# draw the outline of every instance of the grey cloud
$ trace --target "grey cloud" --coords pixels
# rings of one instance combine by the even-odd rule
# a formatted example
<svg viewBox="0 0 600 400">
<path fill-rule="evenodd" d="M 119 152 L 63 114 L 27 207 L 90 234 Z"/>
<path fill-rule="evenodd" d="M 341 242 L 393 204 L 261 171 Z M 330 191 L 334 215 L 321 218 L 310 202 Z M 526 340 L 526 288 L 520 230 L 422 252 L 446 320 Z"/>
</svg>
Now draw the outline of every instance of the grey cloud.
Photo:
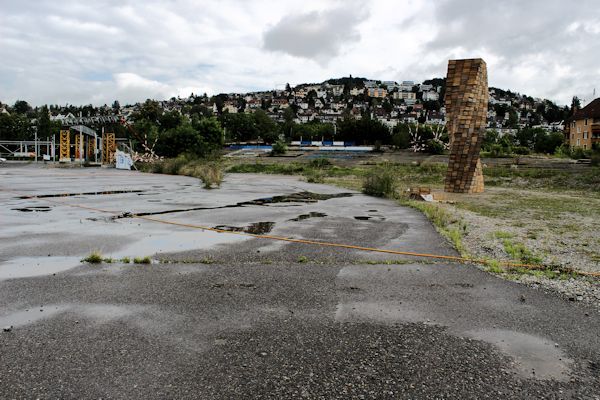
<svg viewBox="0 0 600 400">
<path fill-rule="evenodd" d="M 357 28 L 358 24 L 368 17 L 367 12 L 350 2 L 347 6 L 320 12 L 315 11 L 298 15 L 289 15 L 280 20 L 277 24 L 266 31 L 263 37 L 263 47 L 268 50 L 286 53 L 290 55 L 315 60 L 322 63 L 326 62 L 338 55 L 344 45 L 360 40 L 360 34 Z"/>
<path fill-rule="evenodd" d="M 551 96 L 560 101 L 567 102 L 570 96 L 586 90 L 585 86 L 599 83 L 596 68 L 600 46 L 600 29 L 594 28 L 600 24 L 600 3 L 592 0 L 583 0 L 576 3 L 569 3 L 559 0 L 540 0 L 523 2 L 518 0 L 492 1 L 446 0 L 435 8 L 434 14 L 437 33 L 425 46 L 423 52 L 444 55 L 453 58 L 458 54 L 476 56 L 486 53 L 498 59 L 494 67 L 499 76 L 503 76 L 508 87 L 519 79 L 518 72 L 526 68 L 535 70 L 534 76 L 529 78 L 529 87 L 525 84 L 527 90 L 537 89 L 537 95 Z M 568 76 L 558 77 L 556 73 L 558 69 L 569 70 Z"/>
</svg>

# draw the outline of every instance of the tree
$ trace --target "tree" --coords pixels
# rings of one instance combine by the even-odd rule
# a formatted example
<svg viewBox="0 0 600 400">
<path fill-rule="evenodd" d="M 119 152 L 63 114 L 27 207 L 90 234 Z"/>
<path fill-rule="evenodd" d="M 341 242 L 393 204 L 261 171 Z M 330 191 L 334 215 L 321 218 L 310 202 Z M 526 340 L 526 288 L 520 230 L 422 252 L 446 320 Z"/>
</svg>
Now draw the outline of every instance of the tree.
<svg viewBox="0 0 600 400">
<path fill-rule="evenodd" d="M 280 133 L 279 126 L 262 110 L 257 110 L 252 114 L 254 121 L 259 136 L 264 142 L 268 143 L 272 143 L 278 139 Z"/>
<path fill-rule="evenodd" d="M 30 112 L 32 110 L 31 107 L 26 101 L 22 100 L 17 100 L 14 105 L 13 108 L 16 113 L 21 114 L 26 114 Z"/>
<path fill-rule="evenodd" d="M 0 140 L 29 140 L 33 139 L 34 135 L 29 119 L 25 115 L 14 113 L 12 114 L 0 114 Z"/>
<path fill-rule="evenodd" d="M 49 111 L 47 105 L 42 106 L 38 112 L 37 122 L 38 138 L 51 138 L 54 134 L 58 134 L 60 129 L 60 122 L 51 122 L 50 117 Z"/>
<path fill-rule="evenodd" d="M 406 149 L 410 147 L 411 135 L 407 124 L 402 123 L 396 125 L 393 129 L 392 133 L 391 144 L 397 149 Z"/>
</svg>

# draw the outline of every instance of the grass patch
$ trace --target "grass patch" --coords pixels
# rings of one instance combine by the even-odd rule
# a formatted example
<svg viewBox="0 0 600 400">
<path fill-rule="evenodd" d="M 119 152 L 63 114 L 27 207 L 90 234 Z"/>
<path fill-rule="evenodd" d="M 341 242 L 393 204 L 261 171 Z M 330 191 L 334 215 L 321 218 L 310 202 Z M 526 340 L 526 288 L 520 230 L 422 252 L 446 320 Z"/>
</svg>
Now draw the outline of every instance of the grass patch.
<svg viewBox="0 0 600 400">
<path fill-rule="evenodd" d="M 412 207 L 419 210 L 431 221 L 438 231 L 440 233 L 451 242 L 455 249 L 463 256 L 468 256 L 468 253 L 462 239 L 469 229 L 464 222 L 457 218 L 441 205 L 434 203 L 423 202 L 412 200 L 401 200 L 400 203 L 404 205 Z"/>
<path fill-rule="evenodd" d="M 494 233 L 494 237 L 498 239 L 510 239 L 514 237 L 514 235 L 508 232 L 500 231 L 495 231 Z"/>
<path fill-rule="evenodd" d="M 300 263 L 308 263 L 309 261 L 308 257 L 304 256 L 300 256 L 297 258 L 297 262 Z"/>
<path fill-rule="evenodd" d="M 176 175 L 184 175 L 199 178 L 203 183 L 205 188 L 209 189 L 215 187 L 219 187 L 223 179 L 224 173 L 223 163 L 218 159 L 212 158 L 200 159 L 182 155 L 179 157 L 151 163 L 143 163 L 138 166 L 138 171 Z"/>
<path fill-rule="evenodd" d="M 509 239 L 504 239 L 503 244 L 505 252 L 514 260 L 527 264 L 539 264 L 543 261 L 541 258 L 535 255 L 522 243 L 516 243 Z"/>
<path fill-rule="evenodd" d="M 86 262 L 92 264 L 97 264 L 102 263 L 103 259 L 102 254 L 98 251 L 92 251 L 90 254 L 81 260 L 82 262 Z"/>
<path fill-rule="evenodd" d="M 123 257 L 121 260 L 122 263 L 129 264 L 131 261 L 132 260 L 128 257 Z"/>
<path fill-rule="evenodd" d="M 133 261 L 135 265 L 136 264 L 151 264 L 151 258 L 148 256 L 144 256 L 146 257 L 135 257 Z"/>
</svg>

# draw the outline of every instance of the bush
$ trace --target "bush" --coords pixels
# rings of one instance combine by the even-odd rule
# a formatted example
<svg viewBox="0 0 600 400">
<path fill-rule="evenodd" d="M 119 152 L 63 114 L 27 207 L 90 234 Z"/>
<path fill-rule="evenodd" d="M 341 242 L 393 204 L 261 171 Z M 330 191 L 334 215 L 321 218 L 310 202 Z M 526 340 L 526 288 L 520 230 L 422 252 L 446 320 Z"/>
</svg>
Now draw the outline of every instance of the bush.
<svg viewBox="0 0 600 400">
<path fill-rule="evenodd" d="M 309 163 L 310 166 L 316 168 L 321 168 L 325 167 L 330 166 L 332 165 L 331 161 L 327 158 L 318 158 L 311 160 Z"/>
<path fill-rule="evenodd" d="M 220 187 L 224 176 L 222 166 L 218 163 L 214 162 L 210 162 L 201 166 L 197 170 L 197 177 L 201 179 L 204 184 L 204 189 L 212 189 L 213 185 L 217 187 Z"/>
<path fill-rule="evenodd" d="M 426 141 L 426 151 L 431 154 L 443 154 L 445 149 L 443 143 L 438 140 L 432 139 Z"/>
<path fill-rule="evenodd" d="M 93 264 L 98 264 L 102 262 L 103 260 L 102 254 L 98 251 L 92 251 L 88 256 L 80 261 L 85 262 Z"/>
<path fill-rule="evenodd" d="M 519 155 L 528 155 L 530 154 L 530 150 L 528 147 L 522 146 L 517 146 L 513 148 L 513 153 Z"/>
<path fill-rule="evenodd" d="M 277 140 L 272 146 L 272 150 L 270 154 L 272 156 L 281 155 L 286 153 L 287 149 L 287 144 L 282 140 Z"/>
<path fill-rule="evenodd" d="M 218 161 L 214 161 L 197 160 L 193 161 L 190 161 L 179 169 L 179 174 L 199 178 L 204 184 L 204 188 L 212 190 L 213 186 L 219 187 L 222 182 L 224 174 L 222 164 Z"/>
<path fill-rule="evenodd" d="M 309 169 L 304 174 L 305 177 L 308 183 L 323 183 L 325 180 L 325 173 L 320 169 Z"/>
<path fill-rule="evenodd" d="M 151 258 L 148 256 L 144 256 L 146 257 L 135 257 L 133 261 L 134 261 L 135 264 L 151 264 Z"/>
<path fill-rule="evenodd" d="M 363 182 L 363 192 L 366 194 L 379 197 L 395 198 L 398 185 L 397 178 L 391 165 L 387 164 L 383 164 L 368 172 Z"/>
</svg>

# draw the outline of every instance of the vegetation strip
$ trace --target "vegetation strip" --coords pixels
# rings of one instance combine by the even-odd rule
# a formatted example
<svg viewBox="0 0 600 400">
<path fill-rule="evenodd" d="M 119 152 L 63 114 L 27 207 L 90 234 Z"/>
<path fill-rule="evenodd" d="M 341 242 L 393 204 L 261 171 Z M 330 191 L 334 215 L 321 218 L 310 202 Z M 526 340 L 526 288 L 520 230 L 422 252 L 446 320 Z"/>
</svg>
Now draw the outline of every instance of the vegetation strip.
<svg viewBox="0 0 600 400">
<path fill-rule="evenodd" d="M 489 260 L 481 259 L 474 259 L 458 256 L 439 255 L 383 249 L 352 245 L 347 244 L 324 242 L 314 240 L 310 240 L 290 238 L 268 235 L 263 235 L 219 229 L 205 226 L 168 221 L 149 217 L 132 214 L 132 217 L 154 222 L 178 226 L 211 231 L 219 233 L 225 233 L 267 239 L 289 242 L 350 249 L 365 251 L 409 256 L 425 258 L 431 258 L 456 261 L 462 263 L 475 263 L 485 265 L 489 264 Z M 537 269 L 544 268 L 544 265 L 538 264 L 530 264 L 501 261 L 497 264 L 512 268 L 520 268 Z M 47 201 L 62 205 L 105 213 L 109 213 L 113 214 L 116 212 L 74 204 L 69 204 L 44 198 L 39 200 Z M 578 274 L 587 276 L 600 277 L 600 272 L 574 271 Z M 27 196 L 8 189 L 2 188 L 0 190 L 19 194 L 22 196 Z M 36 196 L 30 196 L 31 199 L 36 199 Z"/>
</svg>

